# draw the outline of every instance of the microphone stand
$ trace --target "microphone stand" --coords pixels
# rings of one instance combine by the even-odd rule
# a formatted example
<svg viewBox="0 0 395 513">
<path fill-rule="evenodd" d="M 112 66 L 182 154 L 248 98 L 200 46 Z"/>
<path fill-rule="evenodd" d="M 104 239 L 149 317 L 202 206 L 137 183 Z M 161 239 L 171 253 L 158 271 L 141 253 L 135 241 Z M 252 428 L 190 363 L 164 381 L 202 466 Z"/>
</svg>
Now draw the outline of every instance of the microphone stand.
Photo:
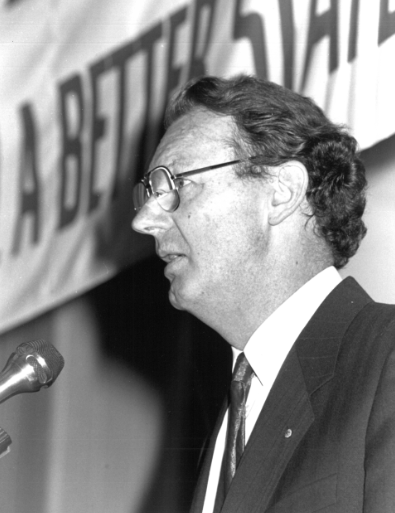
<svg viewBox="0 0 395 513">
<path fill-rule="evenodd" d="M 4 456 L 10 452 L 10 446 L 12 442 L 11 438 L 5 430 L 3 430 L 0 426 L 0 458 Z"/>
</svg>

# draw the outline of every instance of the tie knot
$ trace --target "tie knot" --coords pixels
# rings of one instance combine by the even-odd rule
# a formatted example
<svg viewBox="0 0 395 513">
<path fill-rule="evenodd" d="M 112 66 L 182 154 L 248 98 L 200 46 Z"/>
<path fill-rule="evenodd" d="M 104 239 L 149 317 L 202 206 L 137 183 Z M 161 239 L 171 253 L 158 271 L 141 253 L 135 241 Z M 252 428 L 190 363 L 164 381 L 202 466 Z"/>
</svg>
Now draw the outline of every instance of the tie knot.
<svg viewBox="0 0 395 513">
<path fill-rule="evenodd" d="M 237 358 L 235 366 L 232 377 L 232 381 L 240 381 L 246 384 L 249 383 L 252 377 L 253 373 L 252 367 L 250 365 L 243 351 Z"/>
</svg>

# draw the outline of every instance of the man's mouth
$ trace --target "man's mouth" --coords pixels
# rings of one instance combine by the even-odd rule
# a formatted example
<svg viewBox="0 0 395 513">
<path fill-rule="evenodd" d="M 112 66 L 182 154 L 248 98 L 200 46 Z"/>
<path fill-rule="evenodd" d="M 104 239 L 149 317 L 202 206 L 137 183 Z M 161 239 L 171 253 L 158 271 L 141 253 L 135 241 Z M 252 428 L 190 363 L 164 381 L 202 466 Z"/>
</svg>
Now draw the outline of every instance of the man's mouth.
<svg viewBox="0 0 395 513">
<path fill-rule="evenodd" d="M 169 264 L 170 263 L 186 255 L 179 253 L 165 253 L 159 252 L 158 255 L 163 261 Z"/>
</svg>

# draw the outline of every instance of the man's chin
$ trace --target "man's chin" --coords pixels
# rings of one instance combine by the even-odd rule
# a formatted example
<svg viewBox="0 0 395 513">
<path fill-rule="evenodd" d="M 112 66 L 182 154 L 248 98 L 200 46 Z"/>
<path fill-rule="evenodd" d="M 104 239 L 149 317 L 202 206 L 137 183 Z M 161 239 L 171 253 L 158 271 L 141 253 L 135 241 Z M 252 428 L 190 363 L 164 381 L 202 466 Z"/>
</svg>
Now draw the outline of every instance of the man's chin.
<svg viewBox="0 0 395 513">
<path fill-rule="evenodd" d="M 172 289 L 173 288 L 170 288 L 169 293 L 169 300 L 172 306 L 177 309 L 180 310 L 185 310 L 185 309 L 180 302 L 177 296 Z"/>
</svg>

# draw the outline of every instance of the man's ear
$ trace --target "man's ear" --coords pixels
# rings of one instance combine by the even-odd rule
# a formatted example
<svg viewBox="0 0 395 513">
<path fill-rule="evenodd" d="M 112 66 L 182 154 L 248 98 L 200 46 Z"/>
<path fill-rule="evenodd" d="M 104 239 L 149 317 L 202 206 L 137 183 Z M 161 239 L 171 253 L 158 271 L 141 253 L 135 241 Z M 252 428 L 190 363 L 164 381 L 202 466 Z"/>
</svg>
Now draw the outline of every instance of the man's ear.
<svg viewBox="0 0 395 513">
<path fill-rule="evenodd" d="M 268 222 L 272 225 L 276 225 L 280 223 L 296 211 L 305 199 L 308 185 L 308 174 L 304 165 L 297 161 L 290 161 L 278 167 L 271 182 L 273 188 L 271 202 L 271 209 Z"/>
</svg>

